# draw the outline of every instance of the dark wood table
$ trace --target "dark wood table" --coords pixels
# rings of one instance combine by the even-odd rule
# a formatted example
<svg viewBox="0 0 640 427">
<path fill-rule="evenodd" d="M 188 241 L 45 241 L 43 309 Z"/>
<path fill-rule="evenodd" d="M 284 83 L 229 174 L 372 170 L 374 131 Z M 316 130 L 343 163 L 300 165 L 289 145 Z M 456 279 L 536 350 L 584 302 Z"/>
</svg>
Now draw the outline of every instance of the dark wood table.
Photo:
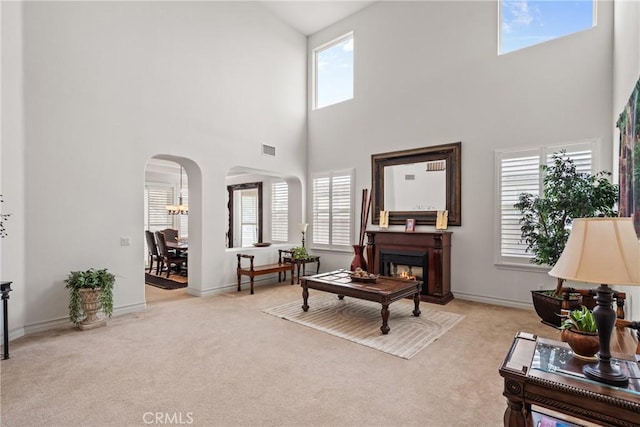
<svg viewBox="0 0 640 427">
<path fill-rule="evenodd" d="M 352 280 L 348 270 L 338 270 L 331 272 L 301 278 L 303 302 L 302 308 L 305 312 L 309 310 L 308 300 L 309 289 L 313 289 L 336 294 L 341 300 L 346 296 L 359 299 L 377 302 L 381 304 L 382 325 L 380 329 L 383 335 L 391 331 L 388 325 L 389 313 L 389 305 L 393 302 L 406 297 L 412 297 L 414 302 L 413 316 L 419 317 L 421 313 L 419 306 L 422 281 L 401 279 L 380 276 L 375 283 L 368 283 L 356 282 Z"/>
<path fill-rule="evenodd" d="M 167 248 L 171 250 L 175 250 L 183 252 L 188 250 L 188 243 L 186 242 L 171 241 L 167 240 L 166 243 Z"/>
<path fill-rule="evenodd" d="M 306 275 L 306 263 L 316 263 L 316 274 L 318 274 L 320 269 L 320 256 L 308 255 L 304 258 L 293 258 L 292 251 L 286 250 L 279 250 L 280 258 L 282 262 L 291 263 L 296 266 L 297 274 L 297 282 L 299 285 L 301 276 L 300 273 L 301 265 L 302 267 L 302 276 Z M 286 272 L 284 278 L 286 281 Z M 285 254 L 283 257 L 283 253 Z"/>
<path fill-rule="evenodd" d="M 616 349 L 621 349 L 627 352 L 636 350 L 635 343 L 627 347 L 618 343 L 611 346 L 611 354 L 619 360 L 621 369 L 630 376 L 629 386 L 624 388 L 612 386 L 587 379 L 582 373 L 582 365 L 595 362 L 574 358 L 567 343 L 542 338 L 521 331 L 515 337 L 507 356 L 499 369 L 500 374 L 504 379 L 504 388 L 503 395 L 507 398 L 508 406 L 504 415 L 504 425 L 521 427 L 532 426 L 532 405 L 548 409 L 605 426 L 615 426 L 636 427 L 640 425 L 640 369 L 637 356 L 632 353 L 624 354 L 616 354 Z M 628 330 L 619 330 L 615 328 L 612 340 L 633 337 Z"/>
</svg>

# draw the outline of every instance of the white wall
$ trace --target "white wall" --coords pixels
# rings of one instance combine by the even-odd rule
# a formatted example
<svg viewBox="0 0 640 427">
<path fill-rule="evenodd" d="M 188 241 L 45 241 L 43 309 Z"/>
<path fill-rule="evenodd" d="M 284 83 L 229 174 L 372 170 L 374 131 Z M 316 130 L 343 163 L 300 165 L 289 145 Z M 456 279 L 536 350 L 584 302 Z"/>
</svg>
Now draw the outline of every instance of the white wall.
<svg viewBox="0 0 640 427">
<path fill-rule="evenodd" d="M 26 291 L 25 286 L 26 279 L 25 264 L 25 223 L 24 219 L 25 203 L 25 161 L 23 138 L 24 134 L 23 119 L 23 79 L 22 2 L 2 2 L 0 6 L 2 36 L 1 41 L 1 123 L 0 158 L 0 192 L 3 196 L 4 202 L 1 207 L 1 212 L 11 214 L 10 218 L 6 222 L 7 236 L 0 240 L 0 281 L 13 281 L 8 303 L 8 314 L 9 336 L 13 338 L 24 334 L 25 302 Z"/>
<path fill-rule="evenodd" d="M 530 290 L 555 286 L 554 279 L 543 273 L 499 269 L 494 265 L 495 237 L 494 150 L 515 147 L 523 147 L 596 138 L 601 140 L 604 154 L 601 165 L 611 165 L 612 20 L 614 7 L 608 2 L 598 2 L 598 27 L 503 56 L 497 56 L 498 24 L 498 2 L 474 1 L 460 2 L 380 2 L 310 37 L 308 51 L 353 29 L 355 82 L 354 99 L 337 105 L 309 112 L 309 172 L 356 167 L 356 195 L 363 188 L 371 188 L 370 154 L 462 141 L 462 227 L 452 227 L 452 291 L 456 296 L 495 303 L 530 306 Z M 353 255 L 323 258 L 323 269 L 348 265 Z M 417 230 L 429 230 L 433 228 L 424 226 Z"/>
<path fill-rule="evenodd" d="M 24 98 L 11 95 L 12 107 L 24 103 L 24 138 L 17 134 L 16 150 L 7 149 L 3 131 L 3 188 L 7 194 L 20 192 L 20 167 L 25 169 L 25 207 L 11 201 L 17 224 L 24 220 L 26 230 L 24 242 L 27 258 L 9 250 L 7 241 L 3 253 L 3 275 L 11 272 L 23 290 L 12 296 L 12 304 L 25 307 L 24 314 L 13 322 L 12 329 L 24 325 L 27 333 L 66 321 L 68 297 L 63 281 L 70 270 L 104 266 L 116 274 L 115 301 L 116 313 L 144 309 L 143 261 L 143 193 L 146 161 L 155 156 L 181 162 L 189 174 L 190 208 L 190 292 L 200 296 L 235 283 L 235 254 L 224 251 L 226 172 L 234 165 L 278 171 L 283 175 L 304 181 L 306 148 L 306 38 L 274 18 L 260 5 L 244 2 L 24 2 L 23 21 L 13 13 L 3 17 L 3 73 L 6 67 L 5 35 L 11 52 L 24 58 Z M 260 155 L 263 142 L 278 147 L 276 158 Z M 21 86 L 19 65 L 8 85 Z M 6 172 L 18 172 L 17 182 L 7 183 Z M 132 246 L 120 246 L 120 236 L 131 236 Z"/>
<path fill-rule="evenodd" d="M 614 66 L 613 91 L 613 113 L 612 122 L 616 123 L 627 102 L 636 83 L 640 77 L 640 2 L 624 0 L 615 2 L 614 22 L 615 21 L 613 62 Z M 640 289 L 636 287 L 626 287 L 625 289 L 631 302 L 627 311 L 629 319 L 637 320 L 640 316 Z M 613 128 L 613 152 L 614 156 L 613 169 L 615 173 L 616 183 L 618 180 L 618 169 L 617 158 L 619 151 L 619 141 L 620 135 L 617 128 Z"/>
</svg>

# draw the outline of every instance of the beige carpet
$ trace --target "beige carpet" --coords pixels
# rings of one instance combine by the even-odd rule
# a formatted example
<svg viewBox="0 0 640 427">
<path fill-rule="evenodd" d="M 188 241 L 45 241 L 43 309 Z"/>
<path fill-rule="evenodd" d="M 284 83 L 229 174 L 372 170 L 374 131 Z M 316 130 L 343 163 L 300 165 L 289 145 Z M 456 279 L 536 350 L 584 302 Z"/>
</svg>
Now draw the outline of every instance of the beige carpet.
<svg viewBox="0 0 640 427">
<path fill-rule="evenodd" d="M 439 338 L 465 317 L 462 315 L 429 309 L 422 303 L 420 317 L 412 316 L 414 305 L 412 300 L 402 300 L 392 303 L 389 307 L 390 314 L 388 324 L 391 329 L 389 334 L 383 335 L 380 330 L 381 322 L 381 304 L 373 302 L 348 298 L 341 300 L 332 294 L 319 294 L 308 297 L 309 312 L 304 312 L 301 307 L 302 298 L 286 304 L 264 310 L 264 312 L 321 331 L 406 359 L 411 359 L 414 355 Z"/>
<path fill-rule="evenodd" d="M 256 285 L 256 293 L 231 291 L 208 297 L 192 297 L 183 289 L 169 291 L 146 286 L 147 311 L 112 317 L 105 328 L 86 331 L 68 327 L 34 334 L 11 341 L 11 359 L 1 361 L 1 398 L 0 425 L 16 427 L 121 427 L 149 425 L 159 413 L 166 425 L 179 425 L 169 419 L 186 422 L 195 427 L 468 427 L 501 425 L 507 404 L 498 370 L 518 330 L 536 333 L 549 338 L 558 338 L 557 331 L 541 324 L 535 312 L 469 302 L 456 299 L 445 306 L 423 303 L 421 308 L 464 314 L 464 320 L 408 361 L 265 314 L 264 309 L 301 299 L 301 287 L 276 283 Z M 390 335 L 396 331 L 392 319 Z"/>
</svg>

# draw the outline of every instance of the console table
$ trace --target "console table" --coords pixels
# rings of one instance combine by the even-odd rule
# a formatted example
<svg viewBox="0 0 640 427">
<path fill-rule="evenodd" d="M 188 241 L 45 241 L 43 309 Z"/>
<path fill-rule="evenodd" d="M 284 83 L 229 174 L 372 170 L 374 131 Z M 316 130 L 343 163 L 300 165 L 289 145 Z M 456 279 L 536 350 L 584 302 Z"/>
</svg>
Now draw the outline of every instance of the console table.
<svg viewBox="0 0 640 427">
<path fill-rule="evenodd" d="M 383 231 L 367 231 L 368 240 L 367 245 L 367 259 L 370 272 L 375 274 L 390 275 L 389 264 L 405 265 L 422 268 L 422 276 L 416 278 L 424 283 L 422 289 L 420 297 L 422 301 L 446 304 L 454 298 L 450 290 L 450 276 L 451 244 L 452 232 L 445 231 L 439 232 L 405 232 Z"/>
<path fill-rule="evenodd" d="M 612 345 L 612 355 L 617 356 L 622 371 L 630 377 L 629 387 L 624 388 L 612 386 L 587 379 L 582 373 L 582 365 L 595 362 L 575 358 L 567 344 L 562 342 L 542 338 L 520 331 L 516 336 L 508 353 L 499 370 L 500 375 L 504 378 L 504 395 L 509 403 L 504 415 L 504 425 L 520 427 L 532 426 L 531 406 L 534 405 L 605 426 L 637 427 L 640 423 L 640 370 L 637 354 L 616 354 Z M 615 330 L 611 340 L 626 336 L 621 331 Z M 618 341 L 617 348 L 636 349 L 632 346 L 622 347 Z"/>
</svg>

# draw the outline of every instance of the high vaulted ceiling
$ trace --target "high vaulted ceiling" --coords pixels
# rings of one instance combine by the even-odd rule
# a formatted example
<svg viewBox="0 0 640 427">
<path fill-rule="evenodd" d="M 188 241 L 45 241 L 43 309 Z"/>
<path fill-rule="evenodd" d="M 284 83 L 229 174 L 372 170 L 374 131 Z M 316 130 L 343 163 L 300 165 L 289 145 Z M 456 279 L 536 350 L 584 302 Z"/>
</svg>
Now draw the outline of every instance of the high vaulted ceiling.
<svg viewBox="0 0 640 427">
<path fill-rule="evenodd" d="M 374 1 L 310 1 L 300 0 L 298 1 L 260 1 L 261 4 L 275 15 L 287 23 L 295 29 L 305 35 L 310 35 L 374 3 Z"/>
</svg>

